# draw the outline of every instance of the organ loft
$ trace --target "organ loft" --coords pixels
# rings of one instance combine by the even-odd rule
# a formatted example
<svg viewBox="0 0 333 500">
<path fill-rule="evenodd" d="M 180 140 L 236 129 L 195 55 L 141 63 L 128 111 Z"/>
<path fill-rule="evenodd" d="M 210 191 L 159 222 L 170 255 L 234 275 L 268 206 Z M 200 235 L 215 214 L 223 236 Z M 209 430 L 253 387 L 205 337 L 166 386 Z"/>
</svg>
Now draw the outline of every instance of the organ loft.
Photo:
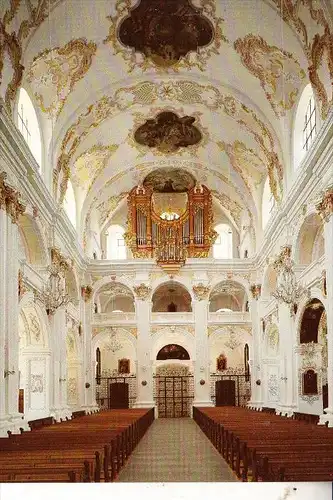
<svg viewBox="0 0 333 500">
<path fill-rule="evenodd" d="M 133 188 L 128 196 L 128 225 L 125 240 L 135 258 L 154 258 L 161 267 L 170 273 L 176 271 L 185 264 L 186 258 L 207 258 L 218 233 L 213 228 L 212 196 L 209 189 L 195 180 L 188 172 L 170 168 L 167 172 L 158 170 L 147 176 L 143 183 Z"/>
</svg>

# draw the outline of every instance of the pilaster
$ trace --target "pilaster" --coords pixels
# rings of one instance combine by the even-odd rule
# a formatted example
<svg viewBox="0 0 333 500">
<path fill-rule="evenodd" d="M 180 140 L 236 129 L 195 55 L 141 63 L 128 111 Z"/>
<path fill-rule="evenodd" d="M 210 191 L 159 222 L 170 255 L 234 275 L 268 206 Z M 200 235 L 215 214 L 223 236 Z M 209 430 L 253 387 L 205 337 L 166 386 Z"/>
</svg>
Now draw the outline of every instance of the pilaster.
<svg viewBox="0 0 333 500">
<path fill-rule="evenodd" d="M 137 399 L 134 405 L 136 407 L 155 407 L 155 404 L 153 396 L 153 381 L 151 355 L 151 315 L 152 303 L 150 300 L 151 288 L 143 283 L 133 288 L 136 295 L 135 307 L 136 311 L 137 331 Z"/>
<path fill-rule="evenodd" d="M 92 305 L 92 289 L 89 285 L 81 287 L 81 318 L 83 318 L 82 326 L 83 336 L 83 354 L 82 375 L 81 379 L 84 385 L 83 389 L 83 406 L 87 413 L 97 411 L 98 407 L 96 401 L 96 382 L 95 378 L 96 366 L 95 356 L 92 350 L 92 312 L 93 314 Z"/>
<path fill-rule="evenodd" d="M 209 294 L 209 288 L 200 283 L 199 285 L 194 285 L 193 290 L 195 298 L 192 302 L 192 306 L 194 314 L 195 328 L 196 358 L 194 365 L 194 397 L 193 406 L 213 406 L 210 394 L 209 343 L 208 334 L 208 322 L 209 302 L 208 298 Z"/>
<path fill-rule="evenodd" d="M 251 398 L 248 404 L 248 406 L 261 408 L 263 404 L 262 391 L 262 386 L 263 382 L 262 378 L 261 347 L 261 331 L 260 308 L 261 286 L 260 284 L 253 284 L 250 290 L 251 292 L 250 309 L 252 325 L 252 348 L 250 351 L 250 364 L 251 370 L 250 374 L 251 380 Z"/>
<path fill-rule="evenodd" d="M 327 377 L 328 387 L 328 408 L 324 409 L 324 413 L 320 418 L 320 423 L 323 424 L 328 421 L 329 427 L 333 427 L 333 185 L 325 193 L 322 200 L 317 206 L 317 210 L 321 216 L 324 222 L 325 257 L 326 283 L 327 305 L 326 309 L 327 323 L 327 339 L 328 361 Z"/>
</svg>

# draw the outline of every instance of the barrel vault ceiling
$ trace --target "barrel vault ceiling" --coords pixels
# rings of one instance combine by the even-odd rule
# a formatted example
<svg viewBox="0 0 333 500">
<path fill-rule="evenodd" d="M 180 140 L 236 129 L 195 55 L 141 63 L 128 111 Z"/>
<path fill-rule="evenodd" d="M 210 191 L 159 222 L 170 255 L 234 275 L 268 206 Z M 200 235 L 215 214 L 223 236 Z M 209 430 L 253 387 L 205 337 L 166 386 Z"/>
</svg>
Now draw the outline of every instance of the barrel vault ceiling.
<svg viewBox="0 0 333 500">
<path fill-rule="evenodd" d="M 332 100 L 333 52 L 332 21 L 324 0 L 128 0 L 2 0 L 5 8 L 0 11 L 0 60 L 4 60 L 0 90 L 8 106 L 13 108 L 19 85 L 25 86 L 36 105 L 49 160 L 54 165 L 53 180 L 54 193 L 62 200 L 69 178 L 72 182 L 81 214 L 81 235 L 88 219 L 104 227 L 129 190 L 154 169 L 162 167 L 185 168 L 211 189 L 228 217 L 239 227 L 242 211 L 252 215 L 254 228 L 258 223 L 263 186 L 268 174 L 275 199 L 282 199 L 286 172 L 290 169 L 292 125 L 299 95 L 311 79 L 324 119 Z M 161 125 L 160 115 L 166 112 L 172 121 Z M 6 65 L 13 70 L 5 72 Z"/>
</svg>

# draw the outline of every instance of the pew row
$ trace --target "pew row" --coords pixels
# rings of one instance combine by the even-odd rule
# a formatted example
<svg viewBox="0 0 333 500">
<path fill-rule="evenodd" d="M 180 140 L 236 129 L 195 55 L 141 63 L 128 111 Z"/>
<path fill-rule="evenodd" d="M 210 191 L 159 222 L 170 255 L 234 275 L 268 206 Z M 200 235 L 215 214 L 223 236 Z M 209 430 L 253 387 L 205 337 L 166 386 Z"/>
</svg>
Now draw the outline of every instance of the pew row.
<svg viewBox="0 0 333 500">
<path fill-rule="evenodd" d="M 307 422 L 285 418 L 269 413 L 254 411 L 248 408 L 224 407 L 214 408 L 194 408 L 193 418 L 242 481 L 333 481 L 333 431 L 323 426 L 314 425 Z"/>
<path fill-rule="evenodd" d="M 38 428 L 30 432 L 24 432 L 19 435 L 11 434 L 9 438 L 0 438 L 0 482 L 109 482 L 115 480 L 119 472 L 142 437 L 154 420 L 154 409 L 128 409 L 126 410 L 112 410 L 90 415 L 79 414 L 75 419 Z"/>
</svg>

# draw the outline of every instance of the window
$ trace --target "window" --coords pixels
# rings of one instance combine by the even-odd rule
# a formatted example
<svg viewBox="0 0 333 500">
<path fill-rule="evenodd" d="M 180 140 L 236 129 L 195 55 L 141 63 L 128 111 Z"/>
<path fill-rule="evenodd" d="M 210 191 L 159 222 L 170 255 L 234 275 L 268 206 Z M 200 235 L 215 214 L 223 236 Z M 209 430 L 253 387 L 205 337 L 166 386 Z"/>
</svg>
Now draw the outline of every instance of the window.
<svg viewBox="0 0 333 500">
<path fill-rule="evenodd" d="M 41 149 L 41 138 L 38 120 L 34 107 L 29 96 L 25 90 L 21 87 L 19 95 L 17 115 L 17 126 L 23 136 L 29 147 L 40 168 L 41 166 L 41 158 L 42 154 Z"/>
<path fill-rule="evenodd" d="M 304 89 L 298 104 L 294 124 L 294 137 L 293 135 L 294 143 L 293 147 L 294 161 L 294 169 L 298 168 L 309 149 L 315 137 L 318 127 L 318 123 L 316 110 L 316 106 L 311 84 L 308 84 Z"/>
<path fill-rule="evenodd" d="M 213 257 L 216 259 L 228 259 L 232 258 L 232 231 L 229 225 L 225 224 L 220 224 L 214 228 L 218 234 L 217 238 L 213 246 Z"/>
<path fill-rule="evenodd" d="M 107 235 L 107 258 L 111 260 L 122 260 L 126 259 L 126 247 L 124 239 L 124 230 L 121 226 L 117 225 L 112 225 L 108 228 Z"/>
<path fill-rule="evenodd" d="M 76 228 L 76 203 L 75 196 L 72 184 L 69 180 L 66 193 L 64 201 L 64 209 L 69 219 L 75 228 Z"/>
<path fill-rule="evenodd" d="M 305 116 L 303 132 L 303 150 L 308 151 L 311 144 L 316 134 L 316 109 L 314 99 L 312 95 L 309 100 Z"/>
<path fill-rule="evenodd" d="M 270 218 L 275 204 L 275 200 L 273 195 L 271 192 L 269 182 L 269 177 L 267 177 L 264 187 L 263 191 L 262 204 L 262 227 L 264 230 Z"/>
</svg>

